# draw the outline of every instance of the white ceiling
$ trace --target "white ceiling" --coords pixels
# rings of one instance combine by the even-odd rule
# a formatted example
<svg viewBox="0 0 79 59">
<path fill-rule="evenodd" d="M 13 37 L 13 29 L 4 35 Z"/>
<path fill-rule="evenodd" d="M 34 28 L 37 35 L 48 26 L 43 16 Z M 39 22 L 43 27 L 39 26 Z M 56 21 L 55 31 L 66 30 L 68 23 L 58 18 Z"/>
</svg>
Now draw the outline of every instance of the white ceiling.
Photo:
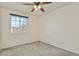
<svg viewBox="0 0 79 59">
<path fill-rule="evenodd" d="M 50 4 L 44 5 L 43 4 L 43 8 L 45 9 L 45 12 L 41 12 L 40 10 L 34 12 L 30 12 L 30 11 L 32 8 L 32 6 L 24 5 L 22 5 L 23 1 L 22 3 L 20 2 L 0 2 L 0 6 L 7 8 L 12 9 L 26 13 L 32 14 L 36 16 L 46 15 L 47 14 L 55 10 L 68 5 L 72 3 L 70 2 L 54 2 Z M 30 3 L 32 3 L 31 1 Z M 24 1 L 24 3 L 25 3 L 25 2 Z M 27 2 L 26 1 L 26 3 L 27 3 Z M 28 3 L 29 3 L 29 2 L 28 1 Z"/>
</svg>

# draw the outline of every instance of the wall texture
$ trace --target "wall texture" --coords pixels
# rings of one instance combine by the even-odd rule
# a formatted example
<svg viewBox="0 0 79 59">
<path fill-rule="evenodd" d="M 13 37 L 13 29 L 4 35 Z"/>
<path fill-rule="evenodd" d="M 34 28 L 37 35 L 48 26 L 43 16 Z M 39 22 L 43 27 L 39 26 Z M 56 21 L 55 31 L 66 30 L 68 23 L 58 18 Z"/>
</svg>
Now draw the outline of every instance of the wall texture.
<svg viewBox="0 0 79 59">
<path fill-rule="evenodd" d="M 29 15 L 19 12 L 16 12 L 18 11 L 8 9 L 2 8 L 2 12 L 1 10 L 2 14 L 2 17 L 1 15 L 2 19 L 1 18 L 2 22 L 2 42 L 1 40 L 2 44 L 2 49 L 5 48 L 6 48 L 18 45 L 32 42 L 39 40 L 37 39 L 38 35 L 36 34 L 38 34 L 37 29 L 38 25 L 37 27 L 37 18 L 35 16 Z M 9 14 L 11 13 L 15 13 L 16 14 L 29 16 L 28 23 L 27 32 L 23 33 L 11 33 L 10 30 L 10 15 Z"/>
<path fill-rule="evenodd" d="M 47 15 L 42 17 L 42 19 L 41 17 L 39 21 L 40 37 L 41 41 L 45 42 L 49 44 L 54 45 L 61 48 L 71 51 L 77 53 L 79 53 L 79 3 L 75 3 L 71 4 L 65 7 L 59 9 L 55 11 L 50 13 L 50 14 Z"/>
<path fill-rule="evenodd" d="M 1 35 L 1 8 L 0 11 L 0 50 L 1 48 L 1 42 L 2 44 L 1 40 L 2 36 Z"/>
</svg>

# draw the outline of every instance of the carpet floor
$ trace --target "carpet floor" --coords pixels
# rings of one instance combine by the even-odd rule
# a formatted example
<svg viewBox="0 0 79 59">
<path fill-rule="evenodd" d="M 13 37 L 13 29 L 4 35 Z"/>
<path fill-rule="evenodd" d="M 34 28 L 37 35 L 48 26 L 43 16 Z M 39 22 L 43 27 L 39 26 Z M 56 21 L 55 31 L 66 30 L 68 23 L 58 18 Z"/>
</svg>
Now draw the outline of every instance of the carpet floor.
<svg viewBox="0 0 79 59">
<path fill-rule="evenodd" d="M 79 55 L 65 50 L 58 48 L 54 46 L 49 45 L 42 42 L 36 42 L 32 43 L 23 45 L 10 48 L 2 50 L 0 53 L 0 55 L 5 56 L 79 56 Z"/>
</svg>

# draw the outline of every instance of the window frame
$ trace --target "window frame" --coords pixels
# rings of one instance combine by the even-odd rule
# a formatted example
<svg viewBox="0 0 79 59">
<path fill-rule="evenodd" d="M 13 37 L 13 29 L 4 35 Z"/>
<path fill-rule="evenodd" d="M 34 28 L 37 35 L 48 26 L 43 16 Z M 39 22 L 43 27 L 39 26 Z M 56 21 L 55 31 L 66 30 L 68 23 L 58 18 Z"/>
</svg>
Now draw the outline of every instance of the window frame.
<svg viewBox="0 0 79 59">
<path fill-rule="evenodd" d="M 10 15 L 10 31 L 11 33 L 20 33 L 20 32 L 26 32 L 28 26 L 28 19 L 30 17 L 14 14 L 11 13 L 11 14 L 9 14 Z M 23 18 L 26 18 L 26 26 L 24 28 L 22 28 L 23 30 L 20 30 L 20 27 L 15 27 L 15 28 L 18 28 L 20 31 L 17 30 L 15 31 L 14 29 L 12 29 L 12 24 L 11 23 L 12 20 L 11 20 L 11 16 L 16 16 L 16 17 L 23 17 Z M 19 22 L 20 24 L 19 25 L 21 25 L 21 20 L 19 20 Z M 13 30 L 13 32 L 11 30 Z M 16 20 L 15 20 L 16 21 Z M 16 32 L 17 31 L 17 32 Z"/>
</svg>

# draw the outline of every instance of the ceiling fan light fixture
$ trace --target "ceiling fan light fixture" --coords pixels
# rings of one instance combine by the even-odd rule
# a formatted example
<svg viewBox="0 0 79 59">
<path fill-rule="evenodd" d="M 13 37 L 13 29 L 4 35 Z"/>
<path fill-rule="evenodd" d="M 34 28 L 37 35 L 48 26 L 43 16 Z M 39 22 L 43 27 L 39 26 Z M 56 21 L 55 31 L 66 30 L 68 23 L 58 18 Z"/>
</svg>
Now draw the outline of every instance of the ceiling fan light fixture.
<svg viewBox="0 0 79 59">
<path fill-rule="evenodd" d="M 38 10 L 37 5 L 34 5 L 35 11 L 37 11 Z"/>
<path fill-rule="evenodd" d="M 39 10 L 41 7 L 41 5 L 39 5 L 38 8 Z"/>
</svg>

